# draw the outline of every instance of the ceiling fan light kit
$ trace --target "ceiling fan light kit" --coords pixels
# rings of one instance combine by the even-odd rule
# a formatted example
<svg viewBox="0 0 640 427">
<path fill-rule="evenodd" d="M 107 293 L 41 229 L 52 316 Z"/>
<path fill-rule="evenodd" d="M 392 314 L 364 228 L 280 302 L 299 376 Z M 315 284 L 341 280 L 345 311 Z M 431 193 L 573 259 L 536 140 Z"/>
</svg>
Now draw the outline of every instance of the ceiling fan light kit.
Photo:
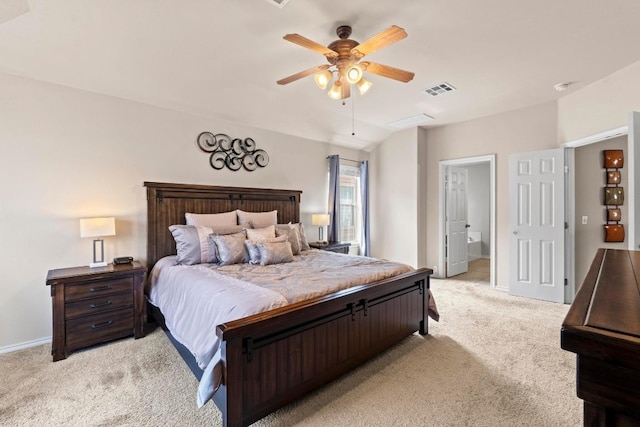
<svg viewBox="0 0 640 427">
<path fill-rule="evenodd" d="M 342 95 L 342 85 L 340 81 L 336 81 L 331 88 L 327 93 L 327 95 L 331 98 L 336 100 L 341 99 Z"/>
<path fill-rule="evenodd" d="M 315 74 L 314 79 L 316 84 L 320 89 L 325 90 L 332 78 L 332 74 L 329 70 L 325 70 L 319 72 Z"/>
<path fill-rule="evenodd" d="M 356 85 L 361 95 L 367 92 L 373 84 L 364 78 L 364 72 L 367 72 L 406 83 L 413 79 L 414 73 L 389 66 L 367 61 L 359 62 L 363 57 L 405 38 L 407 34 L 405 30 L 397 26 L 393 25 L 362 43 L 349 39 L 352 30 L 350 26 L 344 25 L 338 27 L 336 31 L 339 38 L 326 47 L 317 43 L 298 34 L 287 34 L 283 38 L 288 41 L 324 55 L 330 65 L 320 65 L 297 73 L 276 82 L 281 85 L 287 84 L 313 74 L 316 85 L 323 90 L 328 86 L 333 77 L 333 73 L 336 73 L 335 81 L 327 93 L 329 97 L 336 100 L 350 98 L 351 85 Z"/>
<path fill-rule="evenodd" d="M 369 89 L 372 85 L 372 83 L 364 78 L 363 76 L 356 84 L 358 88 L 361 95 L 364 95 Z"/>
</svg>

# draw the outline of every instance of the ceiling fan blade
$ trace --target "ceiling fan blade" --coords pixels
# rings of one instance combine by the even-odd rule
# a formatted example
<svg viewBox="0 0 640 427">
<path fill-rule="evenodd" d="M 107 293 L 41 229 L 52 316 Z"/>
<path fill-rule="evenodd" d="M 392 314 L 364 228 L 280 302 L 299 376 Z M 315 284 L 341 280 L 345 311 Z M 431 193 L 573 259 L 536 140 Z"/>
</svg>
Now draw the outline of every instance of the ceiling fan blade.
<svg viewBox="0 0 640 427">
<path fill-rule="evenodd" d="M 317 66 L 297 73 L 277 81 L 277 84 L 281 85 L 285 85 L 292 82 L 300 79 L 315 73 L 328 69 L 331 65 L 326 64 L 324 65 Z"/>
<path fill-rule="evenodd" d="M 393 25 L 362 43 L 351 49 L 351 54 L 359 59 L 376 51 L 401 40 L 408 36 L 405 30 L 395 25 Z"/>
<path fill-rule="evenodd" d="M 361 62 L 360 64 L 365 71 L 381 76 L 396 80 L 407 83 L 413 79 L 415 74 L 412 72 L 407 71 L 389 66 L 371 62 Z"/>
<path fill-rule="evenodd" d="M 324 55 L 328 58 L 337 58 L 338 54 L 336 52 L 305 37 L 295 33 L 293 34 L 288 34 L 283 37 L 284 39 L 293 43 L 314 51 L 320 53 Z"/>
</svg>

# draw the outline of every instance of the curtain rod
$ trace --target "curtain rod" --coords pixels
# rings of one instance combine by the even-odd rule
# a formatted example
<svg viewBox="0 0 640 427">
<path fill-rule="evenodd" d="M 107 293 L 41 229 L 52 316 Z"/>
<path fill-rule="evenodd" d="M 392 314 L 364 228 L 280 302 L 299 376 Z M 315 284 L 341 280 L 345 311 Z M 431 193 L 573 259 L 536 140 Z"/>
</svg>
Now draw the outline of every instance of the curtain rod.
<svg viewBox="0 0 640 427">
<path fill-rule="evenodd" d="M 364 161 L 355 160 L 339 157 L 340 160 L 349 161 L 355 163 L 361 163 Z M 329 156 L 327 156 L 326 159 L 329 159 Z"/>
</svg>

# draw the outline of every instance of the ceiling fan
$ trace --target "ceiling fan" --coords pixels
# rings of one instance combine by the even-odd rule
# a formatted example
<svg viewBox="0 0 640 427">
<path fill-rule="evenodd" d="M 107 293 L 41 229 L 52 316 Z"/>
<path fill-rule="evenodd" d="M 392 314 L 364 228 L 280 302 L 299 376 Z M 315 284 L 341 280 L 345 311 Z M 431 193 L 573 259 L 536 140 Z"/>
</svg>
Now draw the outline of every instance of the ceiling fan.
<svg viewBox="0 0 640 427">
<path fill-rule="evenodd" d="M 315 73 L 314 80 L 321 89 L 325 89 L 336 73 L 336 80 L 328 92 L 329 96 L 334 99 L 345 99 L 351 96 L 351 84 L 357 84 L 360 94 L 364 94 L 373 84 L 364 78 L 363 73 L 367 72 L 406 83 L 413 79 L 414 73 L 382 64 L 366 61 L 360 61 L 363 57 L 405 38 L 407 34 L 405 30 L 395 25 L 386 29 L 362 43 L 349 39 L 352 31 L 351 26 L 343 25 L 338 27 L 336 31 L 339 39 L 334 41 L 326 47 L 298 34 L 287 34 L 283 38 L 288 41 L 322 54 L 327 58 L 329 65 L 323 64 L 297 73 L 277 81 L 278 85 L 285 85 Z"/>
</svg>

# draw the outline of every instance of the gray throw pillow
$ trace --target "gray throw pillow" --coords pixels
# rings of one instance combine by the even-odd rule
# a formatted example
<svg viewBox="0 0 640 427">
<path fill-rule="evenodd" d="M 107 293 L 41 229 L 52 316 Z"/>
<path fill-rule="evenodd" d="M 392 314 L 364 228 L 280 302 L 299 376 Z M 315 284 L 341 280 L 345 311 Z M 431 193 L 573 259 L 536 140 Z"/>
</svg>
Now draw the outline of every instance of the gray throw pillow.
<svg viewBox="0 0 640 427">
<path fill-rule="evenodd" d="M 207 242 L 208 235 L 213 231 L 210 227 L 185 225 L 173 225 L 168 228 L 173 236 L 176 243 L 177 261 L 178 264 L 191 265 L 203 263 L 212 263 L 217 262 L 215 251 L 212 251 Z"/>
<path fill-rule="evenodd" d="M 258 243 L 257 246 L 260 253 L 260 265 L 266 265 L 293 262 L 293 255 L 291 249 L 291 245 L 287 240 L 286 242 Z"/>
<path fill-rule="evenodd" d="M 249 240 L 245 240 L 245 245 L 247 249 L 249 259 L 248 263 L 255 265 L 259 265 L 261 260 L 259 248 L 257 246 L 258 243 L 262 243 L 287 242 L 287 236 L 282 236 L 259 241 Z"/>
<path fill-rule="evenodd" d="M 220 265 L 227 265 L 245 263 L 249 261 L 247 250 L 245 246 L 246 237 L 243 231 L 238 233 L 223 235 L 209 235 L 209 241 L 215 245 L 216 253 Z"/>
<path fill-rule="evenodd" d="M 297 228 L 293 228 L 287 225 L 286 227 L 276 226 L 276 236 L 286 236 L 288 241 L 291 245 L 291 250 L 293 255 L 299 255 L 301 250 L 300 246 L 299 235 Z"/>
</svg>

